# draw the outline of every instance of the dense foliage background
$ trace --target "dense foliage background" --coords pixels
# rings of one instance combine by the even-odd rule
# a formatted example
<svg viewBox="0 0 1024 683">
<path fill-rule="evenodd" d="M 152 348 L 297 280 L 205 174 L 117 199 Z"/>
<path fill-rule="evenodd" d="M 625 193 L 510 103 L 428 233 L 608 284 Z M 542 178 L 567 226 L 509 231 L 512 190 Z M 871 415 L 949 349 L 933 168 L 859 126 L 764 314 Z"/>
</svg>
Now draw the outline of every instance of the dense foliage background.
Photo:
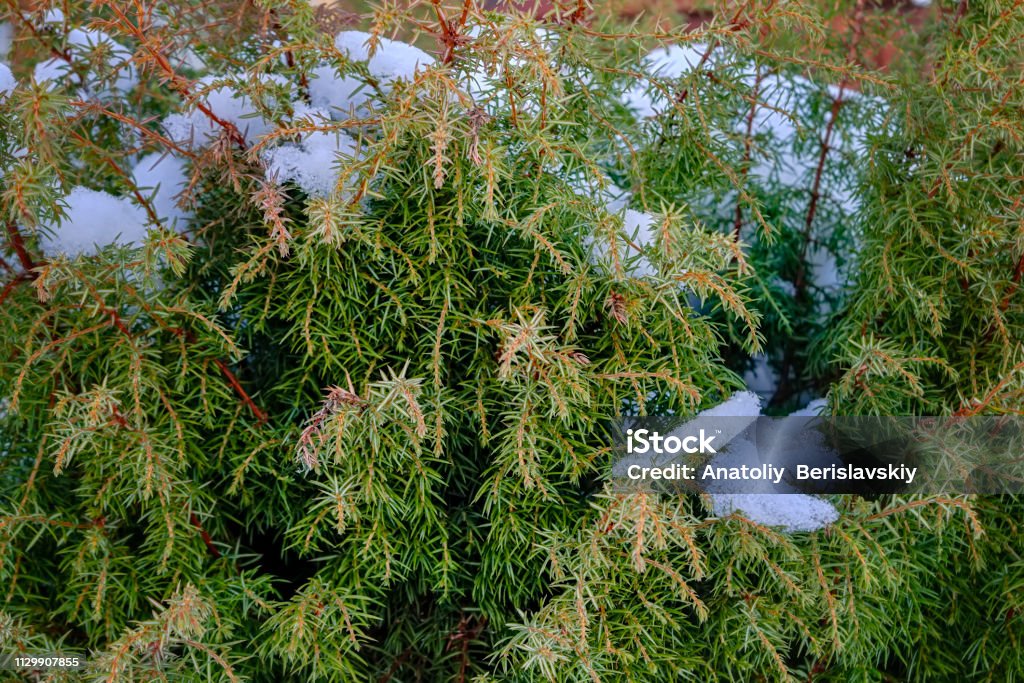
<svg viewBox="0 0 1024 683">
<path fill-rule="evenodd" d="M 16 41 L 0 71 L 0 256 L 0 652 L 82 654 L 86 672 L 37 672 L 45 680 L 757 680 L 1014 680 L 1024 674 L 1024 558 L 1017 496 L 693 498 L 617 493 L 607 485 L 609 420 L 625 414 L 692 414 L 711 408 L 785 414 L 804 407 L 854 415 L 1019 415 L 1024 409 L 1024 142 L 1024 3 L 1008 0 L 940 3 L 925 22 L 899 29 L 900 58 L 882 70 L 870 59 L 894 18 L 869 0 L 731 2 L 695 29 L 649 15 L 625 25 L 620 9 L 583 2 L 522 10 L 417 0 L 330 12 L 298 0 L 243 3 L 68 1 L 30 7 L 7 0 L 4 18 Z"/>
</svg>

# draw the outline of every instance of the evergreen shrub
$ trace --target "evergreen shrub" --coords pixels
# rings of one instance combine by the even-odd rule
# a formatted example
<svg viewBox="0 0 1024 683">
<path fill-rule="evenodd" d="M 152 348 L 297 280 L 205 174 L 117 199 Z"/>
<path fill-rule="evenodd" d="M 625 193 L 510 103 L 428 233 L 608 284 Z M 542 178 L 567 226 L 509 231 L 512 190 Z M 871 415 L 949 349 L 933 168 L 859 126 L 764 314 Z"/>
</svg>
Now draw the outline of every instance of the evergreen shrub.
<svg viewBox="0 0 1024 683">
<path fill-rule="evenodd" d="M 341 31 L 304 0 L 247 3 L 74 0 L 28 8 L 9 0 L 2 11 L 17 40 L 0 76 L 0 577 L 0 655 L 68 653 L 84 658 L 82 671 L 36 671 L 38 680 L 155 681 L 762 681 L 1016 680 L 1024 676 L 1024 556 L 1018 496 L 779 496 L 771 509 L 701 496 L 622 494 L 608 484 L 611 421 L 624 415 L 690 415 L 712 408 L 786 414 L 807 405 L 841 415 L 1020 415 L 1024 410 L 1024 80 L 1024 10 L 1011 0 L 942 1 L 924 27 L 901 34 L 904 59 L 885 71 L 863 66 L 887 14 L 867 0 L 731 2 L 711 23 L 691 31 L 641 19 L 627 26 L 613 9 L 581 1 L 541 12 L 487 11 L 474 0 L 384 2 Z M 803 525 L 781 521 L 813 503 L 828 519 Z"/>
</svg>

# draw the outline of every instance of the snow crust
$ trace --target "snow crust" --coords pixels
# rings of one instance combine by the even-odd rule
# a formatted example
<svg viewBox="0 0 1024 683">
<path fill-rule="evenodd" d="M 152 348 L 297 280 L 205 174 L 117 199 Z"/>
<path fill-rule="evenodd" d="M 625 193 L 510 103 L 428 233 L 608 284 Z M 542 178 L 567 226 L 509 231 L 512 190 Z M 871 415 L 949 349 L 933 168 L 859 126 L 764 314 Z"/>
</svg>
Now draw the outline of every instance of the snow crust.
<svg viewBox="0 0 1024 683">
<path fill-rule="evenodd" d="M 761 409 L 760 398 L 754 393 L 748 391 L 737 393 L 724 402 L 701 412 L 699 417 L 748 417 L 755 418 L 761 416 Z"/>
<path fill-rule="evenodd" d="M 754 522 L 765 526 L 780 527 L 787 532 L 807 532 L 819 530 L 835 522 L 839 516 L 838 511 L 827 501 L 804 494 L 712 494 L 713 508 L 715 516 L 722 517 L 737 512 Z"/>
<path fill-rule="evenodd" d="M 40 246 L 49 256 L 64 255 L 73 258 L 80 255 L 94 253 L 97 249 L 115 243 L 130 246 L 139 246 L 147 235 L 147 216 L 145 210 L 123 197 L 116 197 L 104 192 L 76 186 L 65 199 L 67 207 L 65 215 L 58 224 L 49 226 L 39 233 Z"/>
<path fill-rule="evenodd" d="M 151 153 L 140 158 L 133 168 L 132 175 L 136 185 L 143 195 L 148 197 L 154 210 L 167 227 L 180 230 L 185 228 L 192 213 L 180 207 L 177 200 L 179 196 L 188 187 L 189 177 L 184 160 L 174 156 Z"/>
</svg>

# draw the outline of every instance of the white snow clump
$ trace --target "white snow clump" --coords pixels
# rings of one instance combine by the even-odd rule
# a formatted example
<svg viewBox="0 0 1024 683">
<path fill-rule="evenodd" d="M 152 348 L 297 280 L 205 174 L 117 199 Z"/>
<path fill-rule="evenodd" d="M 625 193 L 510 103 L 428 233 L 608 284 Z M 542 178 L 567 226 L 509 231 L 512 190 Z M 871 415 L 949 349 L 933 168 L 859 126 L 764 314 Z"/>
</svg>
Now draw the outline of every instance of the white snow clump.
<svg viewBox="0 0 1024 683">
<path fill-rule="evenodd" d="M 389 82 L 398 79 L 411 79 L 419 68 L 432 65 L 434 61 L 427 53 L 409 44 L 380 37 L 371 56 L 369 43 L 372 38 L 371 34 L 359 31 L 342 31 L 335 36 L 335 44 L 336 48 L 354 61 L 365 61 L 370 75 L 385 82 Z"/>
<path fill-rule="evenodd" d="M 336 121 L 366 114 L 365 104 L 372 98 L 374 91 L 372 87 L 352 75 L 338 76 L 335 67 L 330 65 L 320 65 L 311 71 L 308 88 L 311 103 L 315 107 L 326 109 Z"/>
<path fill-rule="evenodd" d="M 279 181 L 289 180 L 295 182 L 309 197 L 325 197 L 334 190 L 339 174 L 339 165 L 347 159 L 351 160 L 355 156 L 356 144 L 354 139 L 342 132 L 322 131 L 315 131 L 306 135 L 300 143 L 289 143 L 265 150 L 263 156 L 269 175 Z"/>
<path fill-rule="evenodd" d="M 835 522 L 839 516 L 838 511 L 827 501 L 804 494 L 754 494 L 712 494 L 714 514 L 721 517 L 737 512 L 754 522 L 765 526 L 780 527 L 787 532 L 807 532 L 821 529 Z"/>
<path fill-rule="evenodd" d="M 239 92 L 227 82 L 236 76 L 205 76 L 197 82 L 197 91 L 202 92 L 201 101 L 218 119 L 233 124 L 243 136 L 247 144 L 251 144 L 274 129 L 274 122 L 261 114 L 249 95 Z M 196 108 L 188 112 L 172 114 L 163 120 L 163 126 L 169 137 L 177 143 L 182 145 L 190 143 L 201 145 L 209 143 L 221 133 L 221 125 Z M 287 79 L 277 74 L 258 76 L 269 85 L 288 86 Z"/>
<path fill-rule="evenodd" d="M 10 69 L 6 64 L 0 63 L 0 99 L 5 99 L 8 94 L 18 85 Z"/>
<path fill-rule="evenodd" d="M 713 512 L 719 518 L 738 512 L 754 522 L 766 526 L 779 527 L 788 532 L 814 531 L 825 527 L 838 519 L 839 513 L 832 504 L 825 500 L 804 494 L 752 493 L 717 493 L 711 492 Z M 760 398 L 751 392 L 739 392 L 724 403 L 702 412 L 698 417 L 748 417 L 754 419 L 760 415 Z M 756 447 L 748 441 L 724 438 L 723 442 L 729 442 L 729 451 L 718 456 L 712 461 L 711 466 L 760 465 Z"/>
<path fill-rule="evenodd" d="M 387 93 L 396 79 L 412 79 L 418 69 L 429 66 L 434 62 L 433 58 L 418 48 L 399 41 L 381 38 L 371 56 L 368 42 L 372 39 L 371 34 L 359 31 L 342 31 L 335 36 L 335 47 L 352 61 L 366 62 L 367 71 L 377 81 L 381 92 Z M 309 95 L 313 106 L 328 110 L 333 118 L 340 120 L 366 113 L 365 104 L 375 96 L 375 88 L 354 75 L 338 76 L 334 65 L 324 64 L 313 69 L 309 83 Z"/>
<path fill-rule="evenodd" d="M 99 248 L 115 243 L 131 246 L 139 246 L 147 235 L 147 216 L 145 211 L 127 198 L 114 196 L 104 192 L 76 186 L 65 199 L 67 206 L 64 217 L 59 223 L 39 232 L 39 243 L 46 254 L 53 256 L 62 254 L 72 258 L 85 254 L 93 253 Z"/>
</svg>

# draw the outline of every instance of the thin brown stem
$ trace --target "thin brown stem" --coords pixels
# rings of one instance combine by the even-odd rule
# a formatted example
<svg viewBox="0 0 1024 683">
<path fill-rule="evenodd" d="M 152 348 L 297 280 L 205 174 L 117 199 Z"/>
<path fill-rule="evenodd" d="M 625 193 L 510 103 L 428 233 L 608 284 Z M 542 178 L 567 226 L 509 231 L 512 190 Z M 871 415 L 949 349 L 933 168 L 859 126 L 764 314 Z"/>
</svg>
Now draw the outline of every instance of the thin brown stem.
<svg viewBox="0 0 1024 683">
<path fill-rule="evenodd" d="M 747 3 L 743 3 L 737 10 L 727 24 L 727 30 L 731 32 L 737 32 L 749 25 L 749 22 L 740 20 L 741 15 L 747 7 Z M 717 38 L 708 44 L 697 65 L 692 72 L 698 75 L 709 59 L 711 54 L 720 44 L 721 39 Z M 685 101 L 689 94 L 689 88 L 682 90 L 677 97 L 677 101 L 681 103 Z M 774 1 L 769 4 L 769 9 L 774 5 Z"/>
<path fill-rule="evenodd" d="M 0 290 L 0 305 L 8 298 L 18 285 L 24 282 L 30 282 L 33 278 L 27 273 L 22 273 L 6 283 L 2 290 Z"/>
<path fill-rule="evenodd" d="M 190 513 L 190 522 L 198 531 L 209 553 L 215 558 L 220 558 L 222 553 L 214 546 L 211 535 L 210 535 L 201 524 L 199 519 L 195 513 Z"/>
<path fill-rule="evenodd" d="M 253 400 L 243 387 L 235 374 L 230 369 L 224 361 L 220 359 L 215 359 L 215 363 L 235 391 L 256 417 L 260 424 L 266 424 L 269 420 L 268 416 Z"/>
<path fill-rule="evenodd" d="M 104 4 L 115 16 L 122 29 L 134 37 L 169 84 L 171 88 L 188 100 L 193 99 L 191 82 L 179 74 L 162 51 L 155 47 L 144 29 L 129 19 L 118 3 L 107 0 Z M 247 150 L 248 146 L 243 136 L 235 124 L 220 117 L 202 101 L 195 100 L 196 108 L 223 130 L 231 142 L 243 150 Z"/>
<path fill-rule="evenodd" d="M 379 683 L 388 683 L 392 679 L 394 675 L 408 659 L 412 653 L 412 648 L 410 647 L 404 650 L 394 661 L 385 674 L 380 679 Z"/>
<path fill-rule="evenodd" d="M 97 101 L 72 100 L 70 104 L 84 112 L 95 112 L 111 118 L 135 129 L 143 136 L 180 155 L 190 159 L 195 159 L 196 155 L 190 150 L 180 145 L 163 135 L 145 126 L 143 122 L 105 107 Z"/>
<path fill-rule="evenodd" d="M 840 83 L 839 92 L 833 99 L 829 118 L 821 142 L 819 154 L 810 192 L 810 199 L 804 222 L 796 273 L 793 281 L 794 289 L 794 299 L 799 302 L 805 300 L 807 285 L 807 257 L 812 239 L 813 228 L 821 197 L 821 186 L 828 154 L 831 148 L 836 122 L 843 104 L 848 83 L 845 79 Z M 795 386 L 797 378 L 791 378 L 796 360 L 797 350 L 795 344 L 791 342 L 785 351 L 780 369 L 778 386 L 770 402 L 773 405 L 779 405 L 798 392 Z M 864 34 L 864 22 L 865 0 L 857 0 L 852 19 L 852 34 L 847 47 L 846 62 L 850 67 L 855 63 L 860 42 Z"/>
<path fill-rule="evenodd" d="M 16 224 L 12 221 L 7 223 L 7 232 L 9 237 L 10 243 L 16 254 L 22 267 L 27 273 L 31 273 L 36 266 L 25 245 L 24 240 Z"/>
</svg>

